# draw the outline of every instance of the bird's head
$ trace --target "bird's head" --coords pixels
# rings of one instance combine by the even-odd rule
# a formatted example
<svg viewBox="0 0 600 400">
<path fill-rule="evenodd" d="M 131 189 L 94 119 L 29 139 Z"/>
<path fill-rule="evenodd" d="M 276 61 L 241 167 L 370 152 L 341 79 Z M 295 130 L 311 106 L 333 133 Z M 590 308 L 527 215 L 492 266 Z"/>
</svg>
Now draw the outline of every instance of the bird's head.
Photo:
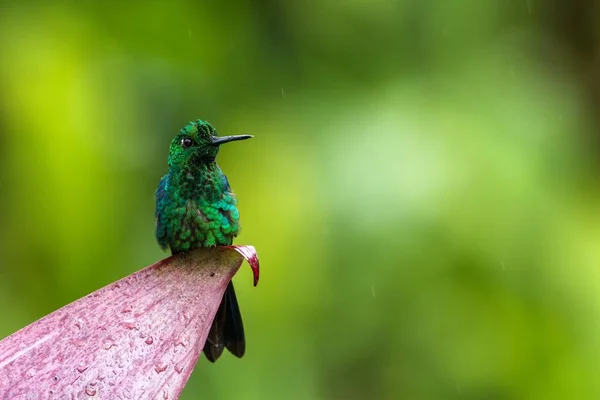
<svg viewBox="0 0 600 400">
<path fill-rule="evenodd" d="M 209 164 L 214 162 L 219 150 L 220 145 L 228 142 L 247 139 L 253 137 L 250 135 L 225 136 L 219 137 L 217 132 L 211 124 L 202 120 L 197 120 L 188 124 L 187 126 L 180 130 L 171 143 L 168 163 L 170 167 L 182 167 L 191 163 L 196 164 L 204 163 Z"/>
</svg>

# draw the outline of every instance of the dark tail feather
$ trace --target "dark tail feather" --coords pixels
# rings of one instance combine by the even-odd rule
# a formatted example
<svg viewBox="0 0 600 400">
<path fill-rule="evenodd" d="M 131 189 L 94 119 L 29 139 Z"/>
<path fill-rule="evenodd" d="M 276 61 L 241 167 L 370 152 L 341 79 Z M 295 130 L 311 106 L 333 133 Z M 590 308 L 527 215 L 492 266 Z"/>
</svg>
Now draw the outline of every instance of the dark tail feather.
<svg viewBox="0 0 600 400">
<path fill-rule="evenodd" d="M 227 297 L 227 307 L 225 329 L 225 347 L 234 355 L 240 359 L 245 353 L 245 334 L 240 310 L 232 282 L 230 282 L 227 289 L 224 297 Z"/>
<path fill-rule="evenodd" d="M 230 282 L 225 292 L 222 300 L 213 322 L 203 350 L 206 357 L 209 361 L 214 362 L 219 358 L 225 347 L 234 355 L 241 358 L 245 352 L 245 340 L 243 324 L 237 300 L 232 282 Z"/>
</svg>

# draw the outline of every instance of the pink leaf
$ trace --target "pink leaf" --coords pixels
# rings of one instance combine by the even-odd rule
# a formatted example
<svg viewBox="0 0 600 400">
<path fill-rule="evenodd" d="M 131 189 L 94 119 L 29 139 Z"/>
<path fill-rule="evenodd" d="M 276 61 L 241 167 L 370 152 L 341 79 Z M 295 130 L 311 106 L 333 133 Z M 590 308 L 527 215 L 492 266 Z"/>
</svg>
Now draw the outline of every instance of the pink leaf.
<svg viewBox="0 0 600 400">
<path fill-rule="evenodd" d="M 105 287 L 54 312 L 0 341 L 0 398 L 13 399 L 95 398 L 110 399 L 130 398 L 135 399 L 177 399 L 183 389 L 201 352 L 213 319 L 227 285 L 246 257 L 252 267 L 255 285 L 258 280 L 258 260 L 253 246 L 228 246 L 196 250 L 184 255 L 169 257 Z"/>
</svg>

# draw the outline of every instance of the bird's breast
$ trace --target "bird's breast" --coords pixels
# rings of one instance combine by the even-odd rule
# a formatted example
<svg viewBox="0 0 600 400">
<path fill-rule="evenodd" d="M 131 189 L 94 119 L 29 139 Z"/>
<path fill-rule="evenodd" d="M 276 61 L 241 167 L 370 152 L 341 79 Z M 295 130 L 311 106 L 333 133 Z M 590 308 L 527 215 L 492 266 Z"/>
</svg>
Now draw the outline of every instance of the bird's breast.
<svg viewBox="0 0 600 400">
<path fill-rule="evenodd" d="M 237 234 L 239 227 L 239 214 L 235 204 L 235 198 L 230 193 L 215 202 L 200 198 L 192 200 L 180 201 L 178 206 L 172 213 L 172 218 L 167 224 L 167 236 L 170 249 L 175 252 L 186 251 L 200 247 L 209 247 L 217 245 L 229 245 Z"/>
</svg>

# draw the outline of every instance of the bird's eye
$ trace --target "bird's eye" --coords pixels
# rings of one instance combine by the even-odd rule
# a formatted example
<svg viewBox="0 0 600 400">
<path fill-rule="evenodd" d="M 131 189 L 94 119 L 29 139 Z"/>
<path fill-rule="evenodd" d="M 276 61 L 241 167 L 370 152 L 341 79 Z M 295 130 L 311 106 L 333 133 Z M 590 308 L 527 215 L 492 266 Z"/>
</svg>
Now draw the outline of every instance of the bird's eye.
<svg viewBox="0 0 600 400">
<path fill-rule="evenodd" d="M 193 144 L 193 143 L 192 139 L 188 138 L 183 138 L 181 142 L 181 143 L 184 148 L 188 148 L 192 146 Z"/>
</svg>

